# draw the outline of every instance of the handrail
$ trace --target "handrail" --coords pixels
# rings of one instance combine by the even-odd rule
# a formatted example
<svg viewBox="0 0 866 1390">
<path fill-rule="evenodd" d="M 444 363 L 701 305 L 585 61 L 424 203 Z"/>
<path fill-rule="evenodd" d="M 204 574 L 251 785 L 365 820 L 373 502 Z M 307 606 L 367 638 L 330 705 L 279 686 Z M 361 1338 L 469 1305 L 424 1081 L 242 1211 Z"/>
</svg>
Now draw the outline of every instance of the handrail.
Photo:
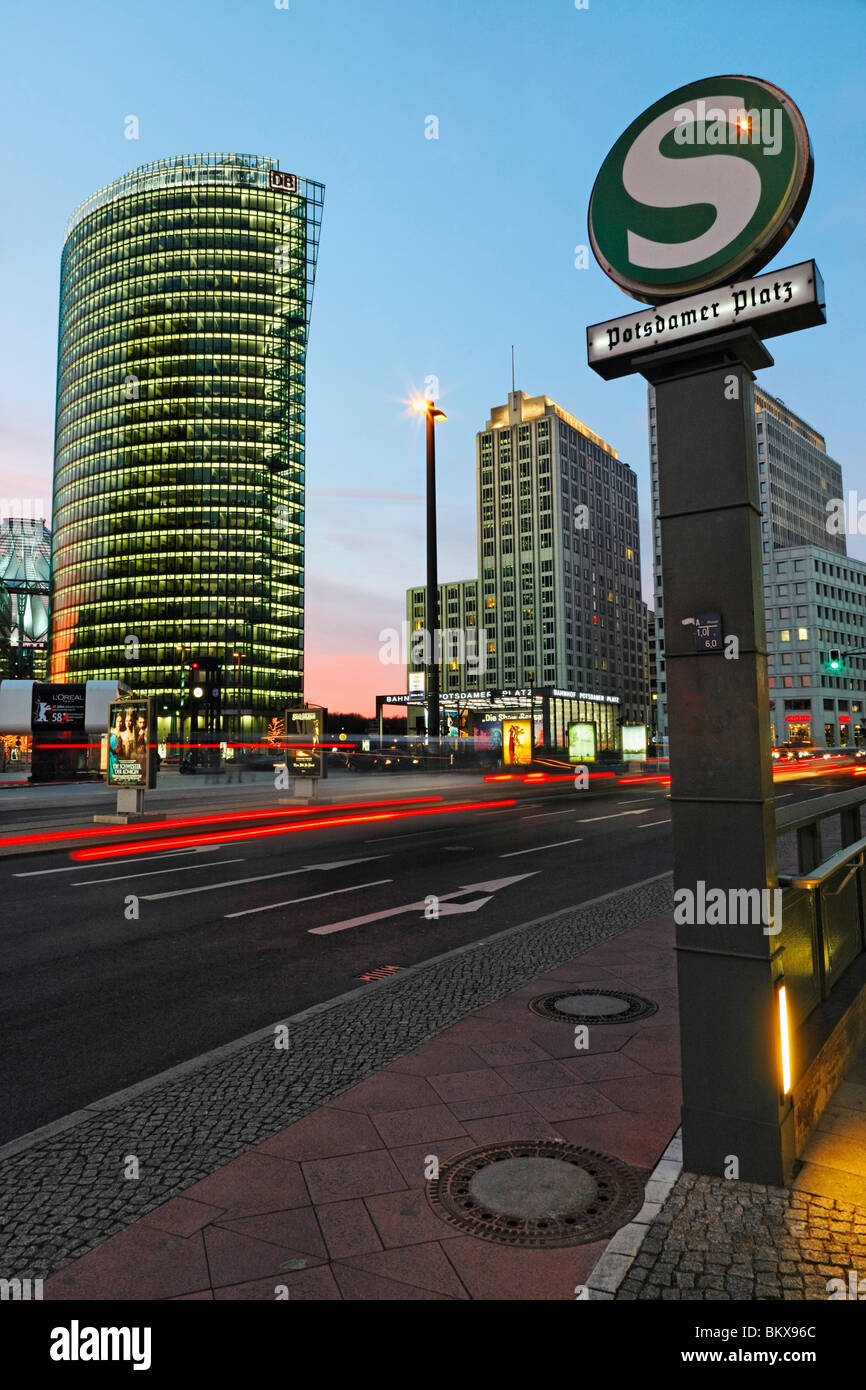
<svg viewBox="0 0 866 1390">
<path fill-rule="evenodd" d="M 866 836 L 850 845 L 842 848 L 822 864 L 818 866 L 807 875 L 801 877 L 779 876 L 781 886 L 808 889 L 820 887 L 824 881 L 846 864 L 850 860 L 855 858 L 859 861 L 852 869 L 852 874 L 856 868 L 862 867 L 862 857 L 866 848 Z"/>
<path fill-rule="evenodd" d="M 834 793 L 802 802 L 797 802 L 793 806 L 777 809 L 776 814 L 776 828 L 778 833 L 788 833 L 825 818 L 866 803 L 866 778 L 863 785 L 853 790 Z"/>
</svg>

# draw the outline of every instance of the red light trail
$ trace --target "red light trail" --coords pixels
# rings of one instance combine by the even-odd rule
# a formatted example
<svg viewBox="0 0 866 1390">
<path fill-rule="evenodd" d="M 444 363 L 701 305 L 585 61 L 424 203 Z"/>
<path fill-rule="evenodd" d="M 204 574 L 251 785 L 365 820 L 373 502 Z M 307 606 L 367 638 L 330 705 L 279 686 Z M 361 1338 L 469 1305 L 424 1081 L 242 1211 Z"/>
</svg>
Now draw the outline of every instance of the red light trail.
<svg viewBox="0 0 866 1390">
<path fill-rule="evenodd" d="M 138 841 L 117 845 L 90 848 L 71 851 L 70 858 L 75 861 L 103 860 L 135 853 L 147 853 L 156 850 L 171 850 L 197 847 L 212 843 L 224 844 L 235 841 L 315 829 L 386 820 L 402 820 L 410 817 L 443 814 L 459 811 L 500 809 L 517 804 L 513 800 L 499 802 L 492 806 L 489 802 L 466 803 L 405 811 L 390 811 L 368 815 L 331 817 L 316 821 L 306 821 L 203 835 L 179 837 L 174 839 Z"/>
<path fill-rule="evenodd" d="M 211 815 L 182 817 L 139 824 L 59 830 L 26 835 L 0 837 L 0 847 L 41 843 L 63 842 L 72 839 L 125 835 L 198 825 L 207 825 L 248 820 L 321 814 L 327 809 L 336 811 L 421 804 L 442 801 L 441 795 L 383 801 L 338 804 L 331 808 L 306 808 L 246 811 Z"/>
</svg>

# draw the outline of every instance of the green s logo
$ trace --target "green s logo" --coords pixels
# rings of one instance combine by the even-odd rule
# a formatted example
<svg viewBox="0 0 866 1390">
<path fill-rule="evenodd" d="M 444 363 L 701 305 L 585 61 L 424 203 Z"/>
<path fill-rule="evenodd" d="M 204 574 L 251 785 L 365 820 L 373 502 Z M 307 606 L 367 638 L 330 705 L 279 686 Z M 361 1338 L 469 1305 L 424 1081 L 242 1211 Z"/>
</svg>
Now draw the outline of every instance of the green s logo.
<svg viewBox="0 0 866 1390">
<path fill-rule="evenodd" d="M 793 102 L 779 89 L 757 78 L 726 76 L 693 82 L 655 103 L 629 126 L 605 159 L 591 194 L 588 235 L 601 268 L 625 291 L 649 303 L 659 303 L 750 275 L 767 263 L 789 236 L 804 209 L 811 188 L 813 165 L 806 124 Z"/>
</svg>

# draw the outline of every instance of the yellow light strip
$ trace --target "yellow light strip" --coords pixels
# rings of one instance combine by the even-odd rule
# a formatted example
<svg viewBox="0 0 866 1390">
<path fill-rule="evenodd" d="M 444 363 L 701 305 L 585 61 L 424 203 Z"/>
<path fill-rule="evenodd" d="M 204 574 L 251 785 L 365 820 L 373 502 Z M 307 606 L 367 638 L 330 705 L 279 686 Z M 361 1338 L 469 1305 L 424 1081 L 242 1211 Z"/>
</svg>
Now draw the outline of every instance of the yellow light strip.
<svg viewBox="0 0 866 1390">
<path fill-rule="evenodd" d="M 787 1007 L 786 986 L 782 983 L 777 989 L 778 997 L 782 1074 L 782 1090 L 783 1096 L 789 1094 L 791 1089 L 791 1064 L 789 1030 Z"/>
</svg>

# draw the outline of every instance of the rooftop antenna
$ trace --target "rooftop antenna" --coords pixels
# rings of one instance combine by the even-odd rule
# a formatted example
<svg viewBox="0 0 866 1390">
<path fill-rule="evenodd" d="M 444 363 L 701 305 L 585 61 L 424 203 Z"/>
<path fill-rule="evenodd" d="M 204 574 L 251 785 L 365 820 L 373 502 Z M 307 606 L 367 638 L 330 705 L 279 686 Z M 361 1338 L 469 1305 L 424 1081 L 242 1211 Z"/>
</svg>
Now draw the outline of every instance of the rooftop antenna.
<svg viewBox="0 0 866 1390">
<path fill-rule="evenodd" d="M 512 378 L 512 396 L 515 392 L 515 373 L 514 350 L 514 345 L 511 345 L 511 356 Z"/>
</svg>

